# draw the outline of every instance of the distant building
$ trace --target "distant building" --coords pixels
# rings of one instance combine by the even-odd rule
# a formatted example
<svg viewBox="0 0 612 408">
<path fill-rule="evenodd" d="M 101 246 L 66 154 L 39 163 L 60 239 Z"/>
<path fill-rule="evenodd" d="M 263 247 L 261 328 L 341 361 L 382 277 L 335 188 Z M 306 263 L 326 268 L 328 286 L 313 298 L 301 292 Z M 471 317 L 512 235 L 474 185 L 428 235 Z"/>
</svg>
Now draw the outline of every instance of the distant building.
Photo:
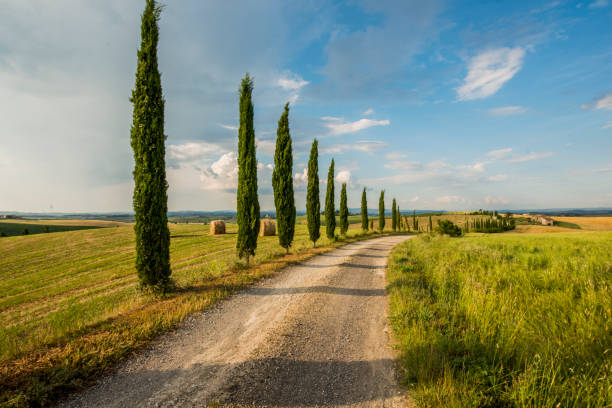
<svg viewBox="0 0 612 408">
<path fill-rule="evenodd" d="M 553 226 L 554 224 L 554 223 L 553 219 L 547 216 L 541 215 L 542 216 L 538 216 L 537 221 L 543 225 L 549 226 Z"/>
</svg>

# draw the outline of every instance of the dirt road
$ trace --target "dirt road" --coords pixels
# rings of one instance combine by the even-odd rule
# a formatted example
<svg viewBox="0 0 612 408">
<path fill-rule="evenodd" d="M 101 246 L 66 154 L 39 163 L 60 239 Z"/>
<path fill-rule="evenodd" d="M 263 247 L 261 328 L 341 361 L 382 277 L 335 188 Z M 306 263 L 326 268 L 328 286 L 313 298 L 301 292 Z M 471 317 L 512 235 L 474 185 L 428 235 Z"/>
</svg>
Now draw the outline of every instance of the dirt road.
<svg viewBox="0 0 612 408">
<path fill-rule="evenodd" d="M 394 377 L 392 353 L 388 346 L 387 311 L 384 274 L 390 248 L 408 238 L 403 236 L 392 236 L 354 243 L 315 258 L 303 264 L 288 268 L 279 275 L 220 303 L 218 307 L 193 316 L 178 330 L 164 336 L 150 348 L 127 362 L 92 388 L 64 402 L 63 407 L 182 407 L 201 406 L 312 407 L 403 407 L 412 405 L 398 388 Z"/>
</svg>

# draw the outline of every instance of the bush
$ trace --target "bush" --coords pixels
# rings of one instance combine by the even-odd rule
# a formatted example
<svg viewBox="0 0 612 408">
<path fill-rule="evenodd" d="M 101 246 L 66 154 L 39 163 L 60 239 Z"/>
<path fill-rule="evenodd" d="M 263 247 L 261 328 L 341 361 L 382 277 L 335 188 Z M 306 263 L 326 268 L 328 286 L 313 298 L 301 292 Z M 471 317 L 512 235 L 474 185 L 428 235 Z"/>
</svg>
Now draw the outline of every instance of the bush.
<svg viewBox="0 0 612 408">
<path fill-rule="evenodd" d="M 21 233 L 24 235 L 29 235 L 29 231 L 28 228 L 24 228 L 23 232 Z"/>
<path fill-rule="evenodd" d="M 458 237 L 462 235 L 462 232 L 460 228 L 452 222 L 448 220 L 439 220 L 437 225 L 436 232 L 443 235 L 445 234 L 454 237 Z"/>
</svg>

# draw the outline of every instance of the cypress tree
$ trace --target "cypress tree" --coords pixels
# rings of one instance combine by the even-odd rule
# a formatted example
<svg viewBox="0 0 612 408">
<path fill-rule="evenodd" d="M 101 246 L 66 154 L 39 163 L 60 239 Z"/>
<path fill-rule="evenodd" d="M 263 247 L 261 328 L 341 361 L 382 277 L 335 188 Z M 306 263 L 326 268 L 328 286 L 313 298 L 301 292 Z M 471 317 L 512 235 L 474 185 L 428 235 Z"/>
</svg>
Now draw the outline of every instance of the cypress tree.
<svg viewBox="0 0 612 408">
<path fill-rule="evenodd" d="M 292 170 L 293 159 L 292 158 L 292 145 L 289 128 L 289 102 L 284 107 L 284 112 L 278 122 L 276 146 L 274 161 L 275 165 L 272 177 L 279 243 L 288 252 L 294 238 L 296 211 L 294 197 Z"/>
<path fill-rule="evenodd" d="M 413 229 L 417 230 L 418 232 L 418 226 L 416 216 L 416 212 L 417 211 L 413 210 Z"/>
<path fill-rule="evenodd" d="M 308 163 L 308 175 L 307 198 L 306 206 L 307 216 L 307 223 L 310 239 L 313 243 L 313 247 L 316 247 L 316 242 L 320 236 L 320 208 L 319 187 L 318 164 L 318 142 L 315 138 L 313 142 Z"/>
<path fill-rule="evenodd" d="M 392 202 L 392 230 L 395 232 L 397 229 L 397 210 L 396 199 L 394 198 Z"/>
<path fill-rule="evenodd" d="M 325 211 L 326 229 L 326 234 L 329 239 L 334 238 L 335 229 L 336 225 L 335 215 L 334 192 L 334 160 L 332 159 L 329 169 L 328 174 L 326 197 Z"/>
<path fill-rule="evenodd" d="M 161 76 L 158 69 L 157 48 L 159 37 L 158 21 L 160 17 L 161 9 L 155 0 L 147 0 L 141 20 L 141 40 L 134 88 L 130 100 L 133 104 L 133 123 L 131 129 L 131 145 L 133 150 L 135 165 L 133 173 L 134 180 L 133 205 L 135 215 L 136 269 L 141 285 L 163 293 L 167 288 L 171 274 L 169 250 L 170 238 L 167 220 L 167 186 L 165 164 L 164 102 L 161 81 Z"/>
<path fill-rule="evenodd" d="M 254 256 L 260 227 L 260 210 L 257 192 L 257 163 L 255 151 L 255 134 L 253 122 L 254 111 L 252 101 L 253 82 L 247 73 L 241 83 L 240 94 L 240 122 L 238 134 L 238 177 L 237 200 L 237 214 L 238 234 L 236 247 L 239 258 L 246 258 L 246 263 L 249 264 L 250 257 Z"/>
<path fill-rule="evenodd" d="M 340 225 L 340 230 L 342 235 L 346 235 L 348 228 L 348 213 L 347 200 L 346 183 L 343 183 L 342 185 L 340 203 L 339 217 Z"/>
<path fill-rule="evenodd" d="M 433 227 L 431 214 L 429 217 L 429 232 L 433 232 Z"/>
<path fill-rule="evenodd" d="M 385 214 L 384 195 L 385 191 L 383 190 L 382 190 L 380 195 L 379 202 L 379 231 L 383 232 L 385 225 Z"/>
<path fill-rule="evenodd" d="M 396 212 L 397 222 L 397 229 L 401 231 L 402 229 L 401 218 L 401 214 L 399 205 L 398 204 Z"/>
<path fill-rule="evenodd" d="M 361 226 L 362 230 L 367 231 L 369 222 L 368 223 L 367 205 L 366 188 L 364 187 L 363 189 L 361 201 Z"/>
</svg>

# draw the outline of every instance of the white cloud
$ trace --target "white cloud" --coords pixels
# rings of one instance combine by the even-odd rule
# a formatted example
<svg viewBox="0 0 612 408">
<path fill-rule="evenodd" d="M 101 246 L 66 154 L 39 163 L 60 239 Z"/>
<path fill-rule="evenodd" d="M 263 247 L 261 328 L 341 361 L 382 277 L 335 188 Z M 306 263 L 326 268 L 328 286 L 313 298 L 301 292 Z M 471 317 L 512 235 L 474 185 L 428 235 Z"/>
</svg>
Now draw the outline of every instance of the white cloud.
<svg viewBox="0 0 612 408">
<path fill-rule="evenodd" d="M 363 118 L 357 121 L 353 122 L 346 122 L 340 118 L 326 117 L 321 118 L 326 122 L 325 126 L 330 129 L 332 135 L 338 135 L 354 133 L 374 126 L 386 126 L 390 124 L 389 120 L 375 120 Z"/>
<path fill-rule="evenodd" d="M 486 155 L 487 156 L 497 160 L 501 159 L 505 157 L 512 152 L 513 148 L 502 148 L 504 149 L 499 149 L 487 152 Z"/>
<path fill-rule="evenodd" d="M 308 169 L 305 167 L 301 173 L 295 173 L 294 175 L 294 179 L 295 187 L 301 187 L 307 185 L 308 179 Z"/>
<path fill-rule="evenodd" d="M 361 140 L 363 141 L 358 141 L 352 144 L 335 144 L 321 150 L 322 153 L 331 154 L 343 153 L 347 151 L 360 151 L 370 153 L 383 148 L 387 146 L 387 143 L 380 141 L 373 141 Z"/>
<path fill-rule="evenodd" d="M 526 112 L 526 109 L 520 106 L 504 106 L 506 107 L 502 107 L 491 109 L 488 111 L 490 115 L 495 116 L 509 116 L 513 115 L 522 114 Z"/>
<path fill-rule="evenodd" d="M 607 124 L 604 125 L 603 128 L 604 129 L 612 128 L 612 121 L 608 121 Z"/>
<path fill-rule="evenodd" d="M 460 169 L 464 169 L 473 172 L 484 172 L 485 168 L 485 163 L 481 162 L 477 162 L 471 165 L 464 165 L 456 166 Z"/>
<path fill-rule="evenodd" d="M 363 116 L 367 116 L 373 114 L 374 112 L 375 111 L 371 108 L 370 108 L 366 110 L 362 113 Z"/>
<path fill-rule="evenodd" d="M 468 66 L 468 73 L 462 86 L 457 89 L 458 100 L 471 100 L 485 98 L 494 94 L 521 69 L 525 52 L 521 47 L 509 48 L 504 47 L 485 51 L 472 58 Z"/>
<path fill-rule="evenodd" d="M 420 197 L 418 196 L 416 196 L 414 197 L 408 201 L 412 202 L 416 202 L 420 200 Z"/>
<path fill-rule="evenodd" d="M 609 4 L 607 0 L 597 0 L 589 4 L 589 8 L 602 8 L 608 6 L 608 4 Z"/>
<path fill-rule="evenodd" d="M 202 184 L 201 188 L 205 190 L 231 190 L 237 188 L 237 182 L 238 170 L 237 157 L 234 152 L 229 152 L 223 155 L 208 168 L 203 170 L 200 175 L 200 179 Z"/>
<path fill-rule="evenodd" d="M 347 170 L 343 170 L 338 172 L 335 179 L 337 183 L 345 183 L 350 184 L 351 178 L 351 172 Z"/>
<path fill-rule="evenodd" d="M 531 153 L 523 155 L 511 157 L 512 158 L 507 159 L 508 162 L 514 163 L 519 162 L 523 162 L 540 159 L 549 157 L 553 155 L 555 153 L 551 152 L 544 152 L 542 153 Z"/>
<path fill-rule="evenodd" d="M 612 93 L 608 93 L 603 96 L 597 99 L 592 103 L 583 104 L 581 107 L 583 109 L 607 110 L 612 110 Z"/>
<path fill-rule="evenodd" d="M 203 160 L 208 153 L 222 151 L 219 146 L 202 142 L 190 142 L 180 145 L 169 145 L 167 148 L 169 158 L 175 159 L 183 161 L 188 160 Z"/>
<path fill-rule="evenodd" d="M 309 84 L 309 82 L 302 79 L 299 75 L 292 73 L 286 72 L 282 77 L 277 80 L 277 85 L 284 89 L 284 90 L 295 91 L 299 90 L 303 87 Z"/>
</svg>

